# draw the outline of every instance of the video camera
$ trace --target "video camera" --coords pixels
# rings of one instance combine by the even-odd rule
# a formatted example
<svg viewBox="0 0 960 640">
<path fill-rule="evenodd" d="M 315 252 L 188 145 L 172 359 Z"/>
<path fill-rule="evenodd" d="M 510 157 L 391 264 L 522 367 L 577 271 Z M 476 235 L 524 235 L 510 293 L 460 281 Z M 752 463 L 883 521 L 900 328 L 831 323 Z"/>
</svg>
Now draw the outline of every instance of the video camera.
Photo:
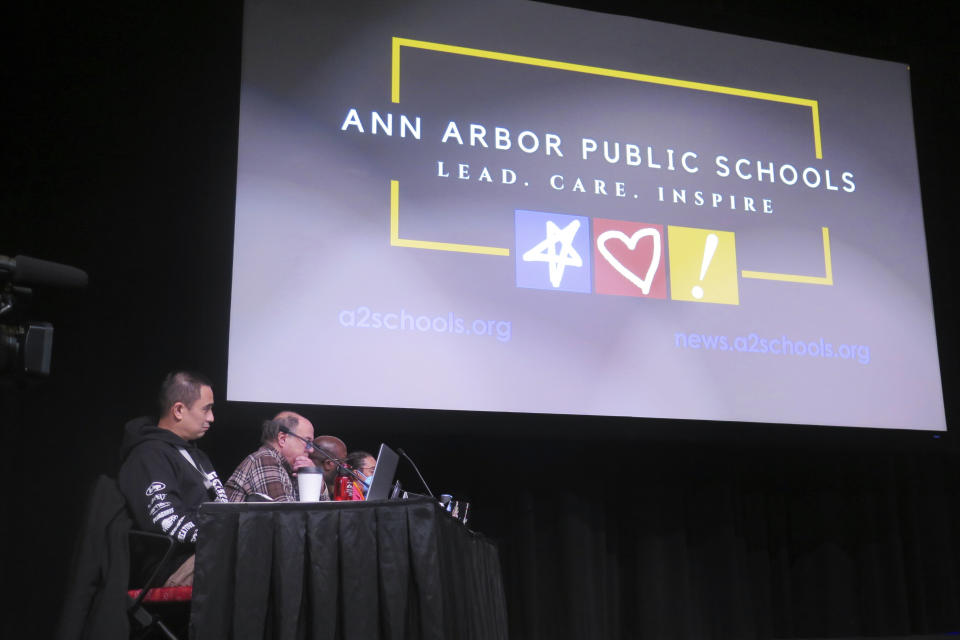
<svg viewBox="0 0 960 640">
<path fill-rule="evenodd" d="M 85 272 L 75 267 L 21 255 L 10 258 L 0 254 L 0 319 L 10 313 L 19 302 L 32 295 L 31 286 L 51 286 L 69 288 L 81 288 L 86 286 L 89 278 Z M 9 324 L 0 323 L 0 375 L 17 374 L 49 375 L 52 352 L 53 326 L 50 322 L 27 321 Z"/>
</svg>

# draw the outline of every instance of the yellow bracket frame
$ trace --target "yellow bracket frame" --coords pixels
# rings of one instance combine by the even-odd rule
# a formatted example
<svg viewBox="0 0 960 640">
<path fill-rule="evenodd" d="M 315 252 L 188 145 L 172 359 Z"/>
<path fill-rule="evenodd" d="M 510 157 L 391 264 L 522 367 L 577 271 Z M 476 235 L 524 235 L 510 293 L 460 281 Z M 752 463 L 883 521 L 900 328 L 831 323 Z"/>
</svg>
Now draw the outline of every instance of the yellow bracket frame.
<svg viewBox="0 0 960 640">
<path fill-rule="evenodd" d="M 407 47 L 486 59 L 628 80 L 762 100 L 808 107 L 811 109 L 815 155 L 817 159 L 822 159 L 822 152 L 818 102 L 816 100 L 743 89 L 733 87 L 696 82 L 552 60 L 404 38 L 392 37 L 392 103 L 400 103 L 400 56 L 402 47 Z"/>
<path fill-rule="evenodd" d="M 391 180 L 390 199 L 390 242 L 391 246 L 469 253 L 504 256 L 509 256 L 511 251 L 507 248 L 419 240 L 399 238 L 399 180 Z"/>
<path fill-rule="evenodd" d="M 753 271 L 743 270 L 741 274 L 743 278 L 761 279 L 788 282 L 832 286 L 833 282 L 832 264 L 829 235 L 829 229 L 826 227 L 822 227 L 823 250 L 825 269 L 825 276 L 821 277 Z"/>
<path fill-rule="evenodd" d="M 811 111 L 815 154 L 817 159 L 822 159 L 822 151 L 818 102 L 815 100 L 677 79 L 546 59 L 398 37 L 392 37 L 392 63 L 391 98 L 393 103 L 400 103 L 400 70 L 401 48 L 406 47 L 472 57 L 513 63 L 668 86 L 809 107 Z M 391 180 L 391 221 L 390 244 L 394 246 L 502 256 L 510 256 L 509 248 L 405 239 L 399 237 L 399 222 L 398 181 Z M 832 279 L 828 282 L 821 282 L 822 278 L 814 278 L 743 271 L 743 277 L 749 277 L 804 282 L 812 282 L 816 284 L 832 284 Z M 826 256 L 828 267 L 827 275 L 831 277 L 829 266 L 829 250 L 824 227 Z"/>
</svg>

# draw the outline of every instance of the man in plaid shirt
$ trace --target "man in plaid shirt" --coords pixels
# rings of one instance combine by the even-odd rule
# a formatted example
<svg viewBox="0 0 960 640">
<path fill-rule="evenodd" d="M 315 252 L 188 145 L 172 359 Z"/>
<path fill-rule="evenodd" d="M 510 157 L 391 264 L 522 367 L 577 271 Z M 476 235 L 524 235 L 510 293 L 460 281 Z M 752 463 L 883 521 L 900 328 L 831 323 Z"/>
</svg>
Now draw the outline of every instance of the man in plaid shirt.
<svg viewBox="0 0 960 640">
<path fill-rule="evenodd" d="M 245 458 L 236 469 L 224 485 L 229 501 L 242 502 L 255 493 L 266 495 L 276 501 L 299 501 L 299 495 L 294 476 L 297 469 L 314 465 L 307 454 L 313 449 L 314 427 L 309 420 L 293 412 L 286 411 L 263 423 L 260 448 Z"/>
</svg>

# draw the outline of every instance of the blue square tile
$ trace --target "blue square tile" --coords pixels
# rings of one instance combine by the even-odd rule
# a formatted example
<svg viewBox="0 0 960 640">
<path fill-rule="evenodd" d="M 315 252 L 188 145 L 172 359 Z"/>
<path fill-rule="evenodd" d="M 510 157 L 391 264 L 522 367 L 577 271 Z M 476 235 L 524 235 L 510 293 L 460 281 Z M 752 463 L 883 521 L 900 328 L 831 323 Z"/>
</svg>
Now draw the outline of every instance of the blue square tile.
<svg viewBox="0 0 960 640">
<path fill-rule="evenodd" d="M 591 271 L 590 229 L 588 217 L 554 213 L 515 210 L 516 249 L 516 287 L 590 293 L 592 284 Z"/>
</svg>

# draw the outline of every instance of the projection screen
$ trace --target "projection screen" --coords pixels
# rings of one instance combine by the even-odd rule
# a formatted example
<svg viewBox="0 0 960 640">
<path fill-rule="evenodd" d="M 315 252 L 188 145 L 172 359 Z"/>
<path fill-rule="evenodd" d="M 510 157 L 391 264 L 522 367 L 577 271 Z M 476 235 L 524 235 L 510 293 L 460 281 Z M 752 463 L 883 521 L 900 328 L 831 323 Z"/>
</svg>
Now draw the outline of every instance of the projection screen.
<svg viewBox="0 0 960 640">
<path fill-rule="evenodd" d="M 643 417 L 937 430 L 945 424 L 906 65 L 633 19 L 528 2 L 255 2 L 245 4 L 234 256 L 227 398 L 240 401 Z"/>
</svg>

